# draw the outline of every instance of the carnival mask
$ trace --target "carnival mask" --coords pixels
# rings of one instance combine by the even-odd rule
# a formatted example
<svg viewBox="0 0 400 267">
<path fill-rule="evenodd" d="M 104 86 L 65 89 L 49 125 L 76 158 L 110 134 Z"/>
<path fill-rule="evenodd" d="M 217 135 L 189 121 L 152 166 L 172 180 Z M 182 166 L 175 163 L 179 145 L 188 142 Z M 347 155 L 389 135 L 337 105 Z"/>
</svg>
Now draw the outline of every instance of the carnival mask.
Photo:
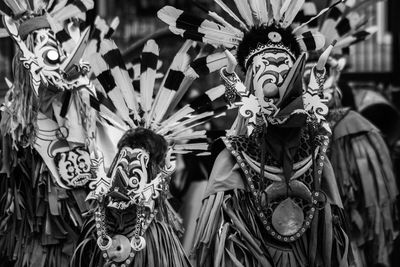
<svg viewBox="0 0 400 267">
<path fill-rule="evenodd" d="M 13 20 L 10 17 L 4 16 L 4 23 L 10 35 L 14 40 L 18 46 L 22 55 L 19 59 L 24 67 L 29 71 L 31 78 L 31 82 L 34 92 L 38 95 L 40 86 L 51 87 L 61 91 L 85 88 L 92 89 L 93 86 L 86 74 L 90 71 L 89 64 L 81 61 L 82 56 L 89 36 L 89 29 L 84 30 L 74 49 L 69 54 L 63 49 L 61 43 L 57 40 L 53 31 L 49 28 L 43 28 L 30 32 L 25 42 L 19 34 L 19 29 Z"/>
<path fill-rule="evenodd" d="M 91 178 L 91 161 L 89 153 L 84 147 L 77 147 L 73 149 L 65 152 L 61 152 L 57 153 L 54 159 L 59 171 L 60 177 L 64 184 L 74 188 L 83 186 L 88 183 Z"/>
<path fill-rule="evenodd" d="M 280 92 L 279 88 L 283 83 L 286 77 L 294 63 L 290 55 L 282 51 L 272 49 L 259 54 L 254 57 L 252 65 L 253 80 L 252 82 L 255 95 L 259 101 L 260 105 L 263 109 L 268 109 L 271 104 L 275 104 L 279 100 L 280 94 L 284 94 L 286 92 Z"/>
<path fill-rule="evenodd" d="M 162 189 L 163 178 L 159 175 L 155 177 L 149 177 L 151 172 L 150 173 L 148 168 L 149 160 L 149 153 L 141 148 L 137 148 L 123 147 L 121 150 L 113 168 L 111 176 L 112 182 L 109 194 L 110 198 L 108 206 L 118 209 L 125 209 L 133 205 L 144 205 L 152 209 L 154 208 L 154 199 L 156 199 Z"/>
</svg>

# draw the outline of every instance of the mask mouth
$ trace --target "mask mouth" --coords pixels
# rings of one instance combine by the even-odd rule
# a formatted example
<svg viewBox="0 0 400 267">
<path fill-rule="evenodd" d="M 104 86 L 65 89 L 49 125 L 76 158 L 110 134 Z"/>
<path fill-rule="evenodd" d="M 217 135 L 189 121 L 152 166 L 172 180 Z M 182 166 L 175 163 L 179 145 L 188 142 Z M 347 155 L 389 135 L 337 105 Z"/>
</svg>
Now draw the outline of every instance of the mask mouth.
<svg viewBox="0 0 400 267">
<path fill-rule="evenodd" d="M 90 180 L 91 176 L 90 174 L 79 174 L 78 176 L 72 179 L 69 183 L 70 186 L 79 187 L 83 186 Z"/>
</svg>

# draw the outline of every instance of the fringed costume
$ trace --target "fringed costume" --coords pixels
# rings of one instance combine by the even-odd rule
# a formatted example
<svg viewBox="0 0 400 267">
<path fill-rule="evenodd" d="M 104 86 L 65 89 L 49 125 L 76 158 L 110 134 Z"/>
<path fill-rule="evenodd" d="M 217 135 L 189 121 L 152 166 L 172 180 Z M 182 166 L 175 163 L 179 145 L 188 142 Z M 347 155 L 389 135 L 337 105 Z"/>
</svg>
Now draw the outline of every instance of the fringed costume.
<svg viewBox="0 0 400 267">
<path fill-rule="evenodd" d="M 89 96 L 91 89 L 87 73 L 87 65 L 79 60 L 83 52 L 77 50 L 87 38 L 87 32 L 81 32 L 79 26 L 84 23 L 85 12 L 93 7 L 93 1 L 22 1 L 6 0 L 1 2 L 0 9 L 7 35 L 1 37 L 11 37 L 17 46 L 17 51 L 13 61 L 13 81 L 6 80 L 10 89 L 1 108 L 2 158 L 1 164 L 0 195 L 0 255 L 3 266 L 68 266 L 79 237 L 79 230 L 83 223 L 82 215 L 89 210 L 89 205 L 85 202 L 86 192 L 83 186 L 89 181 L 90 171 L 90 159 L 86 149 L 82 146 L 92 130 L 93 117 L 88 104 L 83 102 L 84 98 Z M 74 171 L 70 171 L 69 166 L 73 166 Z M 84 87 L 88 90 L 76 90 Z M 71 160 L 65 159 L 68 154 Z M 59 161 L 55 162 L 57 156 Z"/>
<path fill-rule="evenodd" d="M 208 184 L 197 226 L 191 257 L 194 266 L 347 266 L 353 261 L 343 208 L 332 167 L 326 155 L 331 131 L 325 117 L 328 113 L 328 107 L 321 101 L 325 70 L 324 65 L 333 46 L 328 47 L 312 70 L 310 82 L 304 91 L 302 85 L 305 57 L 303 52 L 321 49 L 325 43 L 324 38 L 320 33 L 291 28 L 291 24 L 304 3 L 298 0 L 288 1 L 235 1 L 235 11 L 219 0 L 215 3 L 230 16 L 229 22 L 214 12 L 207 13 L 213 20 L 201 19 L 169 6 L 160 9 L 158 16 L 170 26 L 171 31 L 184 37 L 225 48 L 230 64 L 220 72 L 226 88 L 225 98 L 239 108 L 238 117 L 230 132 L 221 141 L 221 151 L 216 160 Z M 243 84 L 234 70 L 237 61 L 247 77 Z M 230 21 L 236 23 L 239 27 L 233 26 Z M 235 14 L 236 8 L 240 15 Z"/>
<path fill-rule="evenodd" d="M 304 28 L 316 28 L 326 37 L 327 41 L 338 40 L 328 61 L 328 77 L 324 85 L 324 97 L 329 106 L 329 114 L 327 118 L 332 130 L 331 143 L 328 155 L 331 161 L 350 226 L 350 232 L 351 242 L 354 253 L 356 266 L 373 266 L 378 263 L 390 267 L 389 258 L 393 243 L 398 231 L 398 217 L 395 206 L 398 192 L 390 156 L 388 149 L 378 129 L 358 113 L 341 105 L 341 92 L 338 84 L 341 73 L 346 64 L 346 58 L 351 46 L 369 38 L 378 30 L 376 26 L 367 26 L 367 19 L 361 15 L 363 10 L 378 1 L 361 1 L 356 3 L 351 1 L 344 3 L 339 3 L 328 12 L 326 16 Z M 314 3 L 307 3 L 303 8 L 303 14 L 315 15 L 317 11 Z M 307 64 L 312 68 L 318 56 L 311 53 Z"/>
<path fill-rule="evenodd" d="M 154 100 L 156 79 L 164 76 L 159 74 L 158 45 L 150 39 L 143 49 L 140 64 L 127 67 L 119 50 L 110 38 L 118 24 L 118 18 L 109 24 L 97 17 L 93 29 L 84 28 L 85 12 L 93 7 L 93 0 L 64 1 L 20 0 L 0 1 L 0 8 L 6 30 L 0 31 L 2 37 L 11 37 L 17 46 L 13 67 L 13 81 L 7 81 L 10 88 L 1 110 L 2 152 L 2 171 L 0 183 L 0 258 L 8 266 L 69 266 L 71 259 L 74 266 L 188 266 L 189 262 L 177 237 L 181 229 L 178 217 L 168 203 L 168 183 L 176 153 L 204 153 L 208 148 L 207 140 L 208 132 L 197 127 L 217 116 L 222 116 L 227 107 L 212 104 L 224 95 L 224 86 L 212 88 L 192 103 L 177 110 L 178 104 L 194 80 L 226 65 L 226 55 L 222 52 L 191 59 L 187 51 L 193 46 L 191 41 L 186 42 L 178 53 L 164 77 Z M 133 81 L 141 88 L 134 90 Z"/>
<path fill-rule="evenodd" d="M 207 55 L 198 55 L 191 59 L 193 41 L 186 41 L 174 58 L 165 75 L 157 72 L 160 49 L 154 40 L 148 40 L 143 49 L 140 60 L 140 65 L 131 67 L 133 80 L 139 80 L 139 93 L 128 88 L 137 111 L 123 113 L 124 105 L 116 106 L 122 115 L 133 123 L 124 126 L 130 128 L 118 142 L 118 148 L 110 168 L 104 168 L 101 149 L 98 147 L 91 153 L 93 182 L 90 186 L 92 190 L 86 200 L 93 204 L 82 230 L 79 243 L 71 261 L 71 266 L 167 266 L 182 267 L 191 266 L 179 238 L 183 232 L 181 219 L 170 203 L 169 183 L 175 168 L 176 154 L 193 153 L 198 156 L 208 154 L 210 132 L 200 128 L 204 123 L 216 117 L 223 116 L 230 106 L 221 101 L 224 95 L 224 89 L 222 85 L 208 90 L 190 103 L 178 108 L 181 100 L 195 79 L 220 69 L 228 63 L 224 52 L 218 52 Z M 110 56 L 120 53 L 111 40 L 104 37 L 99 40 L 93 39 L 88 46 L 99 47 L 100 54 L 94 53 L 89 58 L 96 76 L 100 77 L 110 71 L 100 66 L 117 65 Z M 112 69 L 108 77 L 116 82 L 120 74 Z M 157 77 L 164 77 L 159 86 L 155 86 Z M 103 48 L 112 47 L 112 51 L 101 52 Z M 108 92 L 109 99 L 119 95 Z M 120 91 L 118 84 L 112 90 Z M 109 82 L 102 84 L 104 89 Z"/>
</svg>

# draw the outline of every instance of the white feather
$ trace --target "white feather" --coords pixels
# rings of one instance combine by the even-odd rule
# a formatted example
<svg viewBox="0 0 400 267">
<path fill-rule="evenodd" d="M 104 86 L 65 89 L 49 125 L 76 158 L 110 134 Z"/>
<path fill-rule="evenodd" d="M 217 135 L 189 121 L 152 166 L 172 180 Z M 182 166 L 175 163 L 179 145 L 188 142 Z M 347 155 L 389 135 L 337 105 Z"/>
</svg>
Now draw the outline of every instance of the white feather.
<svg viewBox="0 0 400 267">
<path fill-rule="evenodd" d="M 126 104 L 130 111 L 134 114 L 135 118 L 138 118 L 138 104 L 136 98 L 134 94 L 134 90 L 131 79 L 128 74 L 127 70 L 119 68 L 120 67 L 116 67 L 110 70 L 115 80 L 116 86 L 121 92 Z M 108 39 L 104 39 L 101 44 L 100 51 L 103 55 L 112 50 L 119 49 L 113 41 Z"/>
<path fill-rule="evenodd" d="M 234 1 L 239 12 L 241 16 L 245 21 L 248 26 L 254 26 L 254 22 L 252 18 L 252 12 L 248 3 L 247 0 L 234 0 Z"/>
<path fill-rule="evenodd" d="M 171 70 L 185 72 L 189 65 L 190 58 L 187 53 L 191 46 L 193 45 L 193 41 L 188 40 L 184 43 L 174 58 L 166 75 L 164 79 L 161 84 L 160 89 L 158 92 L 152 108 L 151 116 L 149 117 L 154 118 L 154 123 L 158 123 L 164 116 L 176 92 L 168 88 L 165 88 L 164 85 L 170 71 Z"/>
<path fill-rule="evenodd" d="M 282 5 L 282 1 L 284 0 L 270 0 L 270 2 L 273 14 L 273 17 L 276 22 L 279 22 L 281 18 L 280 12 Z"/>
<path fill-rule="evenodd" d="M 133 123 L 129 117 L 129 110 L 124 100 L 123 95 L 119 88 L 115 87 L 110 91 L 107 94 L 113 103 L 117 110 L 118 115 L 122 117 L 124 121 L 128 122 L 132 125 L 134 124 Z M 104 71 L 108 69 L 108 67 L 106 63 L 100 54 L 94 54 L 87 58 L 88 59 L 94 73 L 97 76 L 103 72 Z"/>
<path fill-rule="evenodd" d="M 144 117 L 147 124 L 149 123 L 148 118 L 149 113 L 151 109 L 151 107 L 153 96 L 155 80 L 156 69 L 148 68 L 145 70 L 141 70 L 140 85 L 140 90 L 141 106 L 144 113 Z M 159 48 L 157 44 L 154 40 L 148 40 L 143 49 L 143 53 L 148 52 L 156 55 L 157 57 L 159 54 Z"/>
<path fill-rule="evenodd" d="M 248 28 L 244 22 L 221 0 L 214 0 L 228 15 L 240 24 L 240 27 L 246 30 L 248 30 Z"/>
<path fill-rule="evenodd" d="M 350 35 L 338 41 L 334 48 L 335 50 L 343 48 L 354 44 L 358 39 L 352 35 Z M 370 38 L 370 37 L 378 31 L 378 27 L 376 26 L 372 26 L 364 30 L 369 33 L 369 35 L 366 39 Z"/>
<path fill-rule="evenodd" d="M 298 13 L 301 9 L 305 1 L 306 0 L 292 0 L 286 11 L 285 10 L 284 19 L 282 25 L 283 28 L 286 28 L 290 26 Z"/>
</svg>

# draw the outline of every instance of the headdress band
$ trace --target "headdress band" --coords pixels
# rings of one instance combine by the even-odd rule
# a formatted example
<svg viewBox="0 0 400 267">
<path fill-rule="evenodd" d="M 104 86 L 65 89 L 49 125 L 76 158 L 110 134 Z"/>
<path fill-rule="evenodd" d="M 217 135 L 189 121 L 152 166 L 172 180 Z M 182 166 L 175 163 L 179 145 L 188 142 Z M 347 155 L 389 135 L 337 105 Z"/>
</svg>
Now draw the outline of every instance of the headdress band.
<svg viewBox="0 0 400 267">
<path fill-rule="evenodd" d="M 24 21 L 20 24 L 18 31 L 20 36 L 22 40 L 25 40 L 30 33 L 36 30 L 46 28 L 50 28 L 50 25 L 48 21 L 46 16 L 37 16 Z"/>
</svg>

